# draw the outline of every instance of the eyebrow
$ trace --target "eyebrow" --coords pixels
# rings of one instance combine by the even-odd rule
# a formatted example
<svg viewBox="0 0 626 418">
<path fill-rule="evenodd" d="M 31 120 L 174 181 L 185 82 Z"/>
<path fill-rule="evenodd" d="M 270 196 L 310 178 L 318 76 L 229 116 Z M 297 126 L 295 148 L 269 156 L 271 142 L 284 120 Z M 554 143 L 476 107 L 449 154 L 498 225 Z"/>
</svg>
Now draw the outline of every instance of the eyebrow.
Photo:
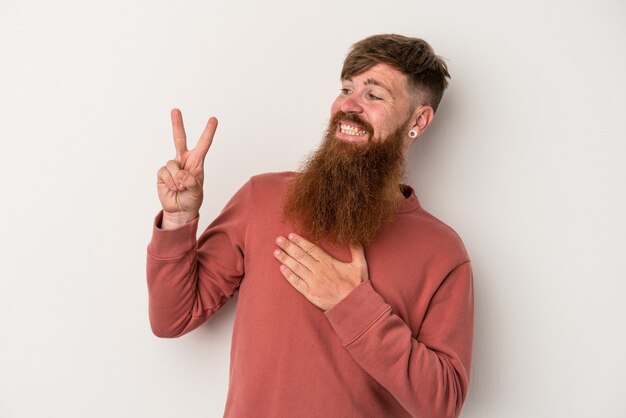
<svg viewBox="0 0 626 418">
<path fill-rule="evenodd" d="M 389 88 L 384 84 L 373 78 L 368 78 L 365 82 L 364 84 L 367 85 L 373 85 L 378 86 L 382 88 L 388 92 L 393 99 L 394 96 L 390 88 Z"/>
</svg>

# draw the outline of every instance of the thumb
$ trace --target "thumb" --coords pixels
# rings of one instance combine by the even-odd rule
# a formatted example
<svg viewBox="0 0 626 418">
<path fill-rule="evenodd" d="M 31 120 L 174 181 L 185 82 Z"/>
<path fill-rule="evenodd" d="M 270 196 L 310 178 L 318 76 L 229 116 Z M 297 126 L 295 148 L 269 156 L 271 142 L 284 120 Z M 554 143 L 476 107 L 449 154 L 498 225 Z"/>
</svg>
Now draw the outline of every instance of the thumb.
<svg viewBox="0 0 626 418">
<path fill-rule="evenodd" d="M 365 281 L 369 280 L 369 275 L 368 271 L 367 262 L 365 256 L 364 247 L 360 246 L 351 246 L 350 251 L 352 256 L 352 260 L 351 264 L 356 268 L 361 270 L 362 280 Z"/>
<path fill-rule="evenodd" d="M 202 185 L 195 176 L 191 175 L 187 170 L 181 170 L 176 173 L 177 183 L 182 184 L 185 189 L 189 191 L 192 196 L 198 196 L 202 194 Z"/>
<path fill-rule="evenodd" d="M 363 247 L 359 245 L 360 246 L 351 246 L 350 249 L 351 254 L 352 258 L 352 262 L 350 263 L 357 265 L 364 265 L 366 266 L 367 264 Z"/>
</svg>

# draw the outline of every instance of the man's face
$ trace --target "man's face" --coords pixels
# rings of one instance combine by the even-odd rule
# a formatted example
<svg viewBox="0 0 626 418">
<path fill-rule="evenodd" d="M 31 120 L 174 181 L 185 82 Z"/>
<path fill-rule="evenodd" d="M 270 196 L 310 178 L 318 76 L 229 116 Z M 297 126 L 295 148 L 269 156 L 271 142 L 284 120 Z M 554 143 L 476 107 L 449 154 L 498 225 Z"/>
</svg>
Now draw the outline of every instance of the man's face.
<svg viewBox="0 0 626 418">
<path fill-rule="evenodd" d="M 407 125 L 407 131 L 404 135 L 403 151 L 405 155 L 411 142 L 408 133 L 411 125 L 406 123 L 412 117 L 413 103 L 410 95 L 406 76 L 398 70 L 385 64 L 378 64 L 364 72 L 342 81 L 342 89 L 331 108 L 331 120 L 339 113 L 343 114 L 335 129 L 334 134 L 336 138 L 347 142 L 360 143 L 384 141 L 402 126 Z"/>
<path fill-rule="evenodd" d="M 411 128 L 411 107 L 404 74 L 388 66 L 378 65 L 344 82 L 341 94 L 334 102 L 328 130 L 320 147 L 309 159 L 292 184 L 285 200 L 284 215 L 296 222 L 304 235 L 314 240 L 323 239 L 335 244 L 364 245 L 371 241 L 382 225 L 391 219 L 402 196 L 399 186 L 401 182 L 404 164 L 404 154 L 410 142 L 408 132 Z"/>
</svg>

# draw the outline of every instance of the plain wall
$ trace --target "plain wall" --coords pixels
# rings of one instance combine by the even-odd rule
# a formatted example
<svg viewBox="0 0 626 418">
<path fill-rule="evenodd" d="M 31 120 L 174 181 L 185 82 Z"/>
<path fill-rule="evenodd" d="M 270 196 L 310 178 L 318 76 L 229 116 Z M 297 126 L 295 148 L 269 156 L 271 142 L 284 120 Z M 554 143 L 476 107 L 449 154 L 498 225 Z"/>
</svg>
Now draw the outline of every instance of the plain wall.
<svg viewBox="0 0 626 418">
<path fill-rule="evenodd" d="M 156 170 L 174 155 L 168 110 L 181 107 L 190 140 L 194 143 L 210 114 L 219 117 L 220 125 L 206 163 L 205 199 L 200 226 L 205 227 L 242 183 L 256 173 L 297 169 L 302 157 L 317 146 L 328 120 L 330 104 L 338 92 L 341 61 L 352 43 L 371 34 L 392 32 L 425 38 L 447 61 L 453 78 L 433 124 L 411 151 L 406 181 L 415 186 L 423 206 L 457 230 L 473 259 L 477 311 L 472 385 L 462 418 L 626 417 L 626 343 L 624 317 L 626 133 L 626 3 L 619 1 L 391 1 L 387 2 L 205 1 L 174 2 L 113 0 L 108 2 L 0 0 L 0 239 L 0 417 L 221 417 L 227 391 L 230 339 L 236 301 L 230 303 L 204 326 L 181 339 L 165 340 L 154 338 L 148 326 L 145 251 L 159 205 L 155 189 Z"/>
</svg>

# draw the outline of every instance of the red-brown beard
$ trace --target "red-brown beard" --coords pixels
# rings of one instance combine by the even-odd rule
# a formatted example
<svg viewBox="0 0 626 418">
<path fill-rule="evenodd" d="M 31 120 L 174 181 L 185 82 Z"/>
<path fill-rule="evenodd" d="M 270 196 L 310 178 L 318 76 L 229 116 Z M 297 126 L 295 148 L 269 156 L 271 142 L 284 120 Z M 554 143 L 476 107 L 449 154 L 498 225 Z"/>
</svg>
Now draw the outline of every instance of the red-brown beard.
<svg viewBox="0 0 626 418">
<path fill-rule="evenodd" d="M 320 148 L 307 159 L 301 171 L 291 182 L 284 201 L 283 209 L 285 218 L 294 221 L 303 235 L 315 241 L 324 240 L 333 244 L 346 245 L 367 245 L 383 225 L 391 220 L 401 196 L 399 186 L 403 176 L 404 162 L 402 148 L 407 123 L 403 124 L 397 131 L 385 138 L 372 139 L 372 127 L 357 117 L 339 112 L 330 121 L 328 130 Z M 351 143 L 335 138 L 339 121 L 353 121 L 366 130 L 370 139 L 367 143 Z"/>
</svg>

